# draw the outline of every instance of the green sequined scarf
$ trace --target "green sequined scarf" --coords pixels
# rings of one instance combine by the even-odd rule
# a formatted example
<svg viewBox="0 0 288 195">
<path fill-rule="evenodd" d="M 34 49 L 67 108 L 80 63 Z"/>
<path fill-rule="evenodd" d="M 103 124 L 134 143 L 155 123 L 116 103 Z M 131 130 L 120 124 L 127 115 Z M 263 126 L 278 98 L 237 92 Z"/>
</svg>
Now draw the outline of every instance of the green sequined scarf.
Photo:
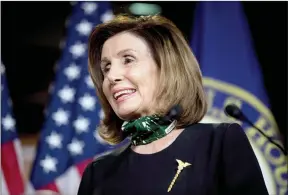
<svg viewBox="0 0 288 195">
<path fill-rule="evenodd" d="M 132 144 L 136 146 L 139 145 L 143 145 L 148 144 L 165 136 L 168 134 L 175 128 L 176 124 L 176 120 L 172 121 L 163 120 L 163 118 L 156 115 L 151 115 L 153 116 L 145 116 L 132 121 L 125 121 L 122 126 L 122 130 L 126 135 L 130 136 Z"/>
</svg>

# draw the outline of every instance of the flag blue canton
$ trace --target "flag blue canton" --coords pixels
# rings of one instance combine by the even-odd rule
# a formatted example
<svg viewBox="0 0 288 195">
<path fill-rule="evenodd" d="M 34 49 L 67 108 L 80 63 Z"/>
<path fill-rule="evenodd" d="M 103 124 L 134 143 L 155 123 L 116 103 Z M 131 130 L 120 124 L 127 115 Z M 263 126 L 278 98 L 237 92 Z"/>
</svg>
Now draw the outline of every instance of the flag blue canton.
<svg viewBox="0 0 288 195">
<path fill-rule="evenodd" d="M 78 2 L 73 5 L 72 14 L 67 24 L 67 33 L 66 40 L 64 44 L 62 56 L 59 61 L 57 68 L 56 76 L 53 88 L 51 91 L 51 101 L 46 113 L 47 117 L 41 133 L 33 168 L 31 174 L 31 182 L 36 190 L 54 182 L 56 178 L 62 175 L 69 167 L 74 166 L 103 152 L 110 148 L 111 146 L 104 144 L 96 133 L 96 129 L 100 120 L 104 115 L 98 102 L 93 84 L 88 72 L 87 49 L 88 38 L 92 30 L 96 25 L 112 19 L 113 15 L 108 2 Z"/>
<path fill-rule="evenodd" d="M 6 143 L 12 141 L 17 138 L 16 125 L 12 112 L 12 108 L 11 103 L 12 103 L 10 97 L 7 82 L 5 72 L 5 66 L 4 66 L 1 61 L 1 145 Z"/>
<path fill-rule="evenodd" d="M 5 67 L 1 61 L 1 144 L 4 144 L 8 142 L 12 141 L 17 138 L 16 125 L 12 112 L 12 108 L 11 104 L 12 104 L 9 93 L 6 77 L 5 72 Z"/>
<path fill-rule="evenodd" d="M 13 117 L 12 100 L 11 102 L 5 71 L 5 66 L 1 63 L 1 153 L 2 157 L 1 162 L 1 168 L 0 172 L 1 178 L 1 194 L 23 194 L 25 190 L 24 178 L 23 176 L 24 172 L 23 165 L 22 151 L 20 141 L 16 129 L 16 122 Z"/>
</svg>

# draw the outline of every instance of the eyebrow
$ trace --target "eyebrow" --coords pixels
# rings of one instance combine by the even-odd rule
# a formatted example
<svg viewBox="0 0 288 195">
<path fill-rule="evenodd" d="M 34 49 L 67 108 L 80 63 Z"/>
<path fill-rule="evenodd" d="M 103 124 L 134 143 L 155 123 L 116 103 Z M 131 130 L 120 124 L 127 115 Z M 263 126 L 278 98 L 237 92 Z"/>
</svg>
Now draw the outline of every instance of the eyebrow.
<svg viewBox="0 0 288 195">
<path fill-rule="evenodd" d="M 129 51 L 136 52 L 136 50 L 132 49 L 125 49 L 120 51 L 117 53 L 117 57 L 118 56 L 124 53 Z"/>
<path fill-rule="evenodd" d="M 132 49 L 126 49 L 119 51 L 117 54 L 117 56 L 119 56 L 124 53 L 129 51 L 136 52 L 138 52 L 136 50 Z M 110 61 L 105 57 L 102 59 L 101 58 L 100 64 L 104 63 L 105 61 L 106 63 Z"/>
</svg>

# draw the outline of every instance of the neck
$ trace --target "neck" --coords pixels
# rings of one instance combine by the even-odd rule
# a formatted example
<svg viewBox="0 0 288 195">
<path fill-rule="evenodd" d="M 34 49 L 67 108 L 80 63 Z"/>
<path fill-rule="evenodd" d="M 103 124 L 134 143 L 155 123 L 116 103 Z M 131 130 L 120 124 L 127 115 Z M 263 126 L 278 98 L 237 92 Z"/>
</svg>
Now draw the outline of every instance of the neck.
<svg viewBox="0 0 288 195">
<path fill-rule="evenodd" d="M 182 132 L 185 129 L 175 129 L 170 133 L 164 137 L 155 141 L 145 145 L 131 146 L 131 148 L 135 153 L 144 154 L 151 154 L 159 152 L 170 146 L 177 138 Z"/>
</svg>

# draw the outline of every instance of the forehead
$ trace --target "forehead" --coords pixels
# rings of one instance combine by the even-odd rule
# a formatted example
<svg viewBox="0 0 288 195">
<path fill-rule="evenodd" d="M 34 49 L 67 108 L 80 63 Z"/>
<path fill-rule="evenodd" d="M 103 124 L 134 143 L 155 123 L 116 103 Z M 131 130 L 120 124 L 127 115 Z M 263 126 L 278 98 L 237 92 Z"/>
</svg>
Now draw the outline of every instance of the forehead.
<svg viewBox="0 0 288 195">
<path fill-rule="evenodd" d="M 132 50 L 141 53 L 146 53 L 150 51 L 149 47 L 146 41 L 142 38 L 132 33 L 128 32 L 124 32 L 115 35 L 108 39 L 104 44 L 102 50 L 102 56 L 117 54 L 119 52 L 125 50 Z"/>
</svg>

